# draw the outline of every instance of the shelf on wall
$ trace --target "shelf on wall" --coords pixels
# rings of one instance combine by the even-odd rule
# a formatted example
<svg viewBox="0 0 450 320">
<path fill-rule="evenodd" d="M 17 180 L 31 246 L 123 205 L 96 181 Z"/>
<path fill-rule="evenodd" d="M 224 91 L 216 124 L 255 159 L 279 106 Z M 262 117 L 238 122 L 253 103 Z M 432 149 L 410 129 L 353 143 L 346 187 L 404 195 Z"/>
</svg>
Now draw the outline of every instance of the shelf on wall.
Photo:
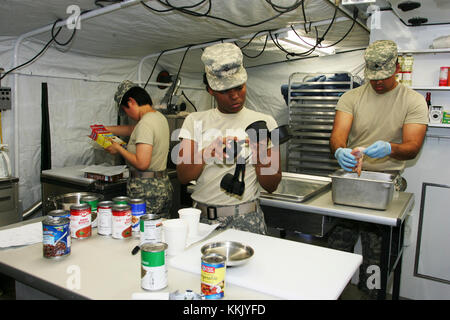
<svg viewBox="0 0 450 320">
<path fill-rule="evenodd" d="M 431 127 L 435 127 L 446 128 L 450 128 L 450 124 L 439 124 L 429 123 L 428 126 Z"/>
<path fill-rule="evenodd" d="M 426 90 L 443 91 L 450 91 L 450 86 L 411 86 L 410 88 L 414 90 Z"/>
<path fill-rule="evenodd" d="M 410 54 L 408 53 L 415 54 L 420 54 L 439 53 L 450 53 L 450 48 L 445 48 L 443 49 L 429 49 L 411 50 L 399 50 L 398 53 L 401 54 Z"/>
</svg>

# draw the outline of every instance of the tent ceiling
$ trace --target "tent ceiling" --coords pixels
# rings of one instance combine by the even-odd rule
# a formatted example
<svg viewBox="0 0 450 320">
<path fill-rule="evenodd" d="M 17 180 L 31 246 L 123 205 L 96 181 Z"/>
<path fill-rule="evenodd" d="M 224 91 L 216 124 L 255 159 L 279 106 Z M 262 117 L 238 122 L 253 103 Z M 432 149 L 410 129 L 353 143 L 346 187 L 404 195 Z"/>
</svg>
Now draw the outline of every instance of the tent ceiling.
<svg viewBox="0 0 450 320">
<path fill-rule="evenodd" d="M 302 6 L 275 19 L 260 25 L 248 27 L 240 27 L 218 20 L 206 17 L 198 17 L 174 11 L 159 13 L 149 10 L 140 3 L 132 6 L 87 20 L 81 21 L 81 29 L 77 31 L 73 40 L 69 46 L 61 49 L 96 56 L 120 58 L 139 58 L 166 50 L 225 39 L 235 39 L 251 35 L 264 30 L 276 30 L 294 25 L 303 24 Z M 5 0 L 0 3 L 0 28 L 2 36 L 17 36 L 51 24 L 58 18 L 65 19 L 71 15 L 65 12 L 70 5 L 78 5 L 81 11 L 99 9 L 94 0 L 48 0 L 44 1 L 28 0 Z M 279 14 L 270 6 L 269 2 L 282 6 L 291 6 L 299 0 L 235 0 L 219 1 L 182 0 L 169 2 L 179 6 L 201 4 L 190 9 L 199 13 L 207 12 L 209 1 L 211 5 L 210 15 L 220 17 L 244 25 L 249 25 L 269 18 Z M 305 0 L 305 11 L 308 22 L 326 21 L 332 18 L 335 10 L 329 0 Z M 339 50 L 344 50 L 365 47 L 369 40 L 369 32 L 356 23 L 349 35 L 335 47 Z M 246 67 L 286 60 L 286 54 L 276 47 L 269 37 L 264 53 L 255 59 L 246 58 Z M 340 39 L 352 25 L 352 20 L 335 21 L 322 43 L 324 46 Z M 255 56 L 264 48 L 265 35 L 256 39 L 243 50 L 250 56 Z M 51 39 L 51 32 L 46 32 L 30 38 L 43 44 Z M 171 63 L 182 59 L 183 52 L 172 55 L 165 55 L 161 62 Z M 199 61 L 200 50 L 192 50 L 186 57 L 185 63 Z M 72 31 L 64 27 L 58 36 L 58 40 L 63 42 L 69 38 Z M 155 1 L 146 1 L 147 5 L 159 9 L 168 8 Z M 328 23 L 317 27 L 317 33 L 320 37 L 328 27 Z M 316 38 L 314 26 L 306 36 Z M 305 36 L 303 27 L 296 29 L 300 35 Z M 338 10 L 336 18 L 347 17 Z M 238 42 L 239 47 L 245 45 L 249 39 Z M 296 52 L 303 52 L 308 49 L 298 47 Z M 111 1 L 102 1 L 103 6 L 110 5 Z M 295 50 L 288 47 L 289 51 Z"/>
</svg>

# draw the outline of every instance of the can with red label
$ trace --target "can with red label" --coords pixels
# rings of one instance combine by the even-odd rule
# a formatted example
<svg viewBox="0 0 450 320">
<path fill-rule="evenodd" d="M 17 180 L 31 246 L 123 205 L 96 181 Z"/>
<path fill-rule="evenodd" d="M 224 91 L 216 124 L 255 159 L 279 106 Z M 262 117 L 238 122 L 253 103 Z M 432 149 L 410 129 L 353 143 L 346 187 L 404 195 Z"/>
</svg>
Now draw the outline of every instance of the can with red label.
<svg viewBox="0 0 450 320">
<path fill-rule="evenodd" d="M 206 299 L 220 299 L 224 297 L 225 281 L 226 261 L 226 257 L 222 255 L 215 253 L 211 253 L 204 255 L 201 259 L 201 291 L 204 295 Z"/>
<path fill-rule="evenodd" d="M 100 235 L 108 236 L 112 234 L 112 210 L 113 202 L 111 201 L 102 201 L 98 203 L 97 212 L 98 216 L 97 217 L 98 222 L 97 229 L 97 233 Z"/>
<path fill-rule="evenodd" d="M 440 70 L 439 82 L 439 86 L 448 86 L 449 84 L 449 73 L 450 67 L 441 67 Z"/>
<path fill-rule="evenodd" d="M 112 206 L 112 237 L 116 239 L 123 239 L 128 238 L 132 236 L 132 227 L 131 223 L 132 221 L 131 206 L 124 204 L 117 204 Z"/>
<path fill-rule="evenodd" d="M 81 204 L 75 204 L 70 206 L 70 225 L 71 237 L 77 239 L 85 239 L 90 237 L 92 232 L 91 221 L 91 208 L 89 204 L 85 203 Z"/>
</svg>

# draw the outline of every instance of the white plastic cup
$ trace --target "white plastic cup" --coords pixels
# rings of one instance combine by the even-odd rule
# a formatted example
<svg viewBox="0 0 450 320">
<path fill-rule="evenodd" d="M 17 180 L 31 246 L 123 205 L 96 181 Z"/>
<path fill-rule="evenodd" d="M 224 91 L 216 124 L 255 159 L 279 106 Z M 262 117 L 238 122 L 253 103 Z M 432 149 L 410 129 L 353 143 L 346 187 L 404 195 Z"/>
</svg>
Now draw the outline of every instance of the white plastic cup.
<svg viewBox="0 0 450 320">
<path fill-rule="evenodd" d="M 167 219 L 162 222 L 163 226 L 163 231 L 164 241 L 168 246 L 167 250 L 167 254 L 173 256 L 183 252 L 186 246 L 188 231 L 188 226 L 185 220 L 179 219 Z"/>
<path fill-rule="evenodd" d="M 194 237 L 198 235 L 198 228 L 200 219 L 201 211 L 201 210 L 194 208 L 186 208 L 178 210 L 179 218 L 187 222 L 188 228 L 188 237 Z"/>
</svg>

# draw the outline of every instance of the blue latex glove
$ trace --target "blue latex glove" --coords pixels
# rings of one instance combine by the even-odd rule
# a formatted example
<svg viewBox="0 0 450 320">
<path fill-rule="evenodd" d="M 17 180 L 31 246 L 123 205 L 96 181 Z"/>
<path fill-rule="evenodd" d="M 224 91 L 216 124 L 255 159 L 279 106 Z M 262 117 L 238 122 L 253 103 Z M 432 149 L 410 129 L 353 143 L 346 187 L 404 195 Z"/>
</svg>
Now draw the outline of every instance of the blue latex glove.
<svg viewBox="0 0 450 320">
<path fill-rule="evenodd" d="M 363 152 L 363 153 L 372 158 L 383 158 L 391 154 L 391 146 L 389 142 L 383 141 L 378 141 L 367 147 Z"/>
<path fill-rule="evenodd" d="M 357 163 L 355 156 L 351 154 L 352 149 L 348 148 L 338 148 L 335 153 L 335 157 L 338 161 L 339 165 L 346 171 L 347 171 L 351 172 Z"/>
</svg>

